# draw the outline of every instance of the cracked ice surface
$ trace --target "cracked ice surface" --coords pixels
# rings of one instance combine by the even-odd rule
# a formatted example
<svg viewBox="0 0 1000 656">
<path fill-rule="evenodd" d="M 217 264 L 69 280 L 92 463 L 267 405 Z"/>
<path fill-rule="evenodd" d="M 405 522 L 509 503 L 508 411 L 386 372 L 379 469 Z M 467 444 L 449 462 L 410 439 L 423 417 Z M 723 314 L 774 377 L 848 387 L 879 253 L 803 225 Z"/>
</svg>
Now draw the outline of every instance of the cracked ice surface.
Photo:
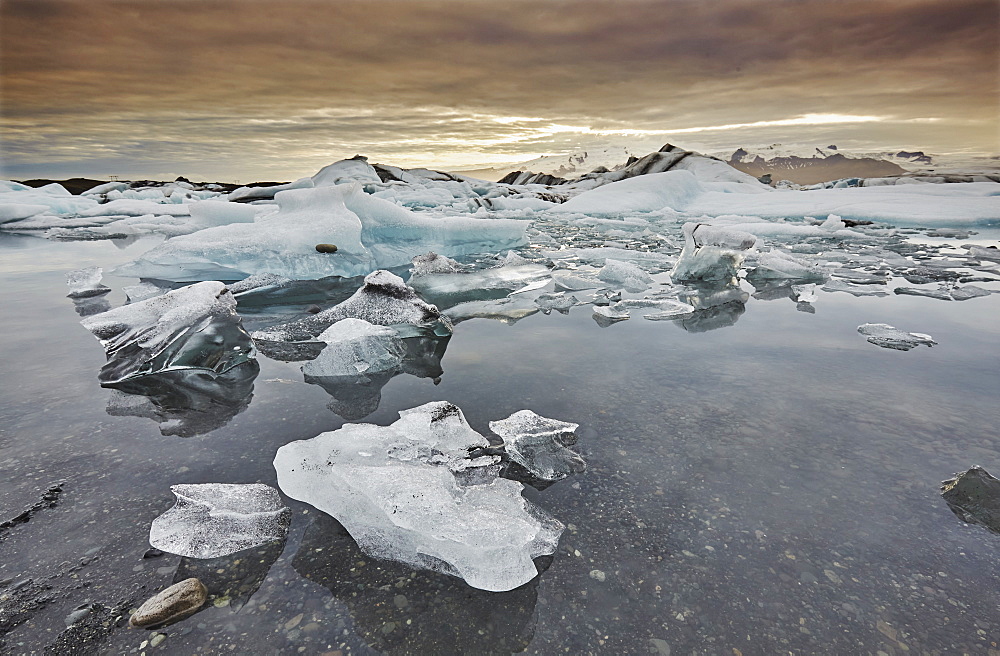
<svg viewBox="0 0 1000 656">
<path fill-rule="evenodd" d="M 521 496 L 523 484 L 498 477 L 498 456 L 469 457 L 471 451 L 489 446 L 488 440 L 470 428 L 459 408 L 447 402 L 432 402 L 400 413 L 400 419 L 391 425 L 351 424 L 308 440 L 292 442 L 279 449 L 274 461 L 280 489 L 287 495 L 308 502 L 341 522 L 366 554 L 460 577 L 473 587 L 494 591 L 508 591 L 529 581 L 538 574 L 532 559 L 555 552 L 564 525 Z"/>
<path fill-rule="evenodd" d="M 108 361 L 100 372 L 101 383 L 107 385 L 158 372 L 185 369 L 206 369 L 220 374 L 256 356 L 250 336 L 243 330 L 234 298 L 222 282 L 207 281 L 177 289 L 149 299 L 126 305 L 84 318 L 81 323 L 99 339 L 107 352 Z"/>
<path fill-rule="evenodd" d="M 177 499 L 175 505 L 153 521 L 150 530 L 150 544 L 157 549 L 186 557 L 204 559 L 221 557 L 271 542 L 284 540 L 291 520 L 291 511 L 283 504 L 277 491 L 272 487 L 262 484 L 228 484 L 209 483 L 170 486 Z"/>
</svg>

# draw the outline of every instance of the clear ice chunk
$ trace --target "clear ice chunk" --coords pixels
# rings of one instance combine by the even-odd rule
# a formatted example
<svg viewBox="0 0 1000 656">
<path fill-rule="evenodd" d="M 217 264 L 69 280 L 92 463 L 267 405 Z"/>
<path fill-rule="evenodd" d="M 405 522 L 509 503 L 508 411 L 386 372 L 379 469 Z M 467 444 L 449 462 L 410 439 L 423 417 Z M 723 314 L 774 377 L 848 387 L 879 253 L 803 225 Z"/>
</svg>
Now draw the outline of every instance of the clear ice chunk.
<svg viewBox="0 0 1000 656">
<path fill-rule="evenodd" d="M 463 321 L 476 318 L 483 318 L 497 320 L 507 324 L 512 324 L 539 311 L 539 306 L 530 298 L 519 295 L 496 300 L 468 301 L 457 305 L 446 310 L 445 314 L 452 324 L 457 324 Z"/>
<path fill-rule="evenodd" d="M 333 307 L 308 317 L 254 332 L 254 339 L 276 342 L 295 342 L 312 340 L 336 322 L 346 318 L 362 319 L 373 325 L 390 326 L 410 326 L 416 329 L 425 329 L 438 334 L 451 334 L 451 325 L 447 318 L 442 316 L 437 307 L 426 302 L 398 276 L 387 271 L 380 270 L 365 276 L 363 285 L 348 299 Z"/>
<path fill-rule="evenodd" d="M 376 326 L 362 319 L 346 318 L 335 323 L 318 336 L 318 340 L 326 343 L 326 347 L 321 351 L 318 357 L 306 363 L 302 369 L 306 375 L 317 377 L 338 376 L 355 376 L 391 370 L 400 366 L 405 349 L 395 330 L 384 326 Z"/>
<path fill-rule="evenodd" d="M 577 442 L 575 431 L 580 425 L 542 417 L 530 410 L 520 410 L 506 419 L 488 423 L 491 430 L 502 438 L 508 457 L 536 477 L 544 481 L 558 481 L 571 474 L 584 472 L 587 466 L 581 456 L 569 448 Z"/>
<path fill-rule="evenodd" d="M 165 552 L 192 558 L 216 558 L 263 545 L 269 542 L 284 540 L 291 520 L 291 511 L 283 503 L 276 489 L 263 484 L 232 484 L 210 483 L 170 486 L 177 499 L 175 505 L 153 521 L 150 530 L 150 545 Z"/>
<path fill-rule="evenodd" d="M 498 477 L 498 456 L 473 457 L 472 452 L 489 446 L 488 440 L 470 428 L 459 408 L 447 402 L 433 402 L 400 413 L 400 419 L 392 425 L 349 424 L 309 440 L 292 442 L 279 449 L 274 461 L 280 489 L 289 496 L 311 504 L 339 520 L 369 557 L 398 561 L 417 568 L 434 570 L 462 578 L 472 587 L 494 591 L 508 591 L 531 581 L 537 573 L 533 558 L 554 553 L 564 526 L 520 495 L 524 485 Z"/>
<path fill-rule="evenodd" d="M 556 283 L 558 287 L 566 290 L 575 291 L 606 287 L 605 282 L 595 276 L 588 274 L 582 274 L 571 271 L 563 270 L 551 271 L 551 277 Z"/>
<path fill-rule="evenodd" d="M 646 290 L 653 282 L 652 277 L 643 269 L 631 262 L 608 258 L 598 274 L 598 278 L 603 281 L 620 285 L 627 291 L 636 293 Z"/>
<path fill-rule="evenodd" d="M 594 306 L 593 311 L 593 318 L 600 327 L 605 328 L 615 323 L 629 319 L 630 315 L 626 308 L 614 306 Z"/>
<path fill-rule="evenodd" d="M 897 329 L 891 325 L 878 323 L 879 324 L 864 324 L 858 327 L 858 332 L 867 337 L 867 341 L 880 347 L 898 350 L 907 351 L 921 344 L 931 346 L 938 344 L 929 335 L 917 333 L 910 333 Z"/>
<path fill-rule="evenodd" d="M 756 237 L 751 234 L 722 227 L 717 227 L 706 224 L 689 222 L 684 224 L 683 229 L 685 244 L 671 274 L 672 279 L 679 282 L 700 281 L 726 281 L 736 277 L 747 251 L 755 245 Z"/>
<path fill-rule="evenodd" d="M 67 283 L 70 289 L 68 297 L 74 299 L 80 299 L 100 296 L 108 293 L 112 290 L 101 283 L 103 271 L 101 267 L 95 266 L 76 270 L 67 273 Z"/>
<path fill-rule="evenodd" d="M 486 300 L 506 295 L 516 290 L 521 291 L 531 283 L 547 284 L 549 279 L 549 269 L 542 264 L 526 263 L 501 264 L 501 266 L 473 271 L 452 270 L 439 272 L 431 269 L 450 267 L 447 263 L 433 264 L 442 258 L 438 257 L 434 260 L 418 262 L 416 257 L 409 283 L 416 291 L 442 308 L 451 306 L 461 302 L 477 300 Z M 429 254 L 421 257 L 426 258 L 434 254 Z"/>
<path fill-rule="evenodd" d="M 108 355 L 108 360 L 99 375 L 102 385 L 110 385 L 134 378 L 164 371 L 187 369 L 203 369 L 222 373 L 255 357 L 255 350 L 249 335 L 243 330 L 240 317 L 235 311 L 236 301 L 223 283 L 208 281 L 180 288 L 156 297 L 123 306 L 84 319 L 80 322 L 100 340 Z"/>
<path fill-rule="evenodd" d="M 772 249 L 768 252 L 758 254 L 756 267 L 748 273 L 747 280 L 756 286 L 758 282 L 777 280 L 793 280 L 801 282 L 824 282 L 827 278 L 826 272 L 819 266 L 781 250 Z"/>
<path fill-rule="evenodd" d="M 535 304 L 539 307 L 544 314 L 548 314 L 554 310 L 562 314 L 567 314 L 571 308 L 580 303 L 576 296 L 567 294 L 566 292 L 557 292 L 553 293 L 545 293 L 541 294 L 534 299 Z"/>
</svg>

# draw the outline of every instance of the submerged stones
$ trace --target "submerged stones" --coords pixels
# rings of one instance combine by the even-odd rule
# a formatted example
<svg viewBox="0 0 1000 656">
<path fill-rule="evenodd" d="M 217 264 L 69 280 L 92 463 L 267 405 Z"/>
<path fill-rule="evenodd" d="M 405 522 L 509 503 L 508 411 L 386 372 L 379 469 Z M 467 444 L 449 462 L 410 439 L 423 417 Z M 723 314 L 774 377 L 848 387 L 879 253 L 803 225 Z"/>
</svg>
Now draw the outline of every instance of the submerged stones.
<svg viewBox="0 0 1000 656">
<path fill-rule="evenodd" d="M 875 324 L 868 324 L 858 326 L 858 332 L 867 337 L 867 341 L 883 348 L 907 351 L 921 344 L 931 346 L 938 344 L 929 335 L 917 333 L 909 333 L 898 329 L 890 325 L 881 323 Z"/>
<path fill-rule="evenodd" d="M 208 595 L 207 588 L 196 578 L 190 578 L 174 584 L 155 595 L 142 604 L 139 608 L 130 618 L 129 622 L 132 627 L 151 629 L 174 623 L 195 613 L 204 605 Z"/>
<path fill-rule="evenodd" d="M 150 530 L 150 545 L 165 552 L 193 558 L 217 558 L 275 541 L 283 541 L 290 523 L 291 511 L 284 505 L 275 489 L 263 484 L 190 484 L 172 486 L 171 490 L 177 498 L 176 504 L 153 521 Z"/>
<path fill-rule="evenodd" d="M 532 559 L 554 552 L 564 525 L 521 496 L 522 484 L 499 477 L 501 458 L 489 452 L 490 442 L 470 427 L 459 407 L 442 400 L 399 412 L 401 418 L 389 426 L 350 424 L 308 440 L 292 442 L 279 449 L 274 462 L 280 487 L 286 495 L 308 502 L 339 520 L 366 554 L 460 577 L 473 587 L 494 591 L 511 590 L 533 579 L 538 574 Z"/>
<path fill-rule="evenodd" d="M 964 522 L 983 526 L 994 533 L 1000 534 L 1000 481 L 980 466 L 976 465 L 964 472 L 957 474 L 952 478 L 942 482 L 941 493 L 951 510 Z"/>
</svg>

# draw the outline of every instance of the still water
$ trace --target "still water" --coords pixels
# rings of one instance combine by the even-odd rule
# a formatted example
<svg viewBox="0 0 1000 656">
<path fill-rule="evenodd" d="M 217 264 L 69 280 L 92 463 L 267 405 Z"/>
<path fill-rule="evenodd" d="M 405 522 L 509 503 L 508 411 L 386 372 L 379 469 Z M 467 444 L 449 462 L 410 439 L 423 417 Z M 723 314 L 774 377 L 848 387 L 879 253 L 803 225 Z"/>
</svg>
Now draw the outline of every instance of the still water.
<svg viewBox="0 0 1000 656">
<path fill-rule="evenodd" d="M 1000 294 L 955 303 L 910 296 L 867 298 L 821 292 L 811 315 L 786 298 L 728 307 L 707 326 L 634 318 L 602 329 L 586 306 L 528 317 L 512 325 L 481 319 L 463 322 L 444 346 L 440 380 L 403 374 L 388 381 L 369 423 L 390 424 L 401 410 L 439 399 L 458 404 L 475 430 L 523 408 L 580 425 L 577 448 L 589 464 L 586 472 L 525 495 L 568 526 L 553 557 L 539 561 L 541 576 L 510 593 L 475 591 L 458 579 L 366 558 L 336 521 L 297 501 L 285 499 L 295 515 L 286 544 L 227 561 L 193 561 L 168 555 L 144 559 L 150 522 L 173 504 L 173 483 L 277 483 L 271 462 L 278 447 L 343 425 L 323 387 L 304 383 L 301 364 L 258 357 L 259 371 L 245 371 L 238 398 L 202 400 L 190 438 L 175 434 L 176 417 L 108 410 L 114 392 L 97 384 L 105 354 L 66 297 L 65 271 L 95 264 L 108 269 L 147 250 L 152 243 L 62 243 L 0 233 L 0 523 L 35 505 L 52 485 L 63 484 L 57 503 L 0 532 L 0 653 L 340 654 L 999 654 L 1000 630 L 1000 536 L 959 521 L 939 496 L 939 481 L 976 463 L 1000 472 Z M 232 592 L 190 618 L 164 629 L 154 648 L 148 631 L 127 628 L 128 611 L 175 580 L 194 574 Z M 856 329 L 871 321 L 932 335 L 940 344 L 902 352 L 869 345 Z M 121 287 L 137 281 L 106 276 L 111 306 L 125 302 Z M 68 630 L 65 618 L 86 603 L 92 619 Z M 274 312 L 301 315 L 307 301 Z M 160 390 L 159 402 L 169 407 L 173 396 Z"/>
</svg>

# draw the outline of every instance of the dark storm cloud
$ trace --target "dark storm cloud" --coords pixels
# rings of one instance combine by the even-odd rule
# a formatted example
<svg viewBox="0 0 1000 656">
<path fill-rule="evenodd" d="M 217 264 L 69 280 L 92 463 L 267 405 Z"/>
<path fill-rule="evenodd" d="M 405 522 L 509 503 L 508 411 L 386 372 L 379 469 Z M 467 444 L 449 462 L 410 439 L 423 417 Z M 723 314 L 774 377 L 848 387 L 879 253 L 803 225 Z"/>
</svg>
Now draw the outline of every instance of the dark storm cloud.
<svg viewBox="0 0 1000 656">
<path fill-rule="evenodd" d="M 938 129 L 938 148 L 996 150 L 998 5 L 995 1 L 829 1 L 503 2 L 250 2 L 140 2 L 7 0 L 0 5 L 0 105 L 5 125 L 2 149 L 20 161 L 38 161 L 61 154 L 132 153 L 125 145 L 137 139 L 167 160 L 182 161 L 201 152 L 250 153 L 265 167 L 297 158 L 304 166 L 361 151 L 429 163 L 436 153 L 444 160 L 463 150 L 471 163 L 477 153 L 510 156 L 576 147 L 595 135 L 540 130 L 546 122 L 603 129 L 626 128 L 661 130 L 783 119 L 812 113 L 885 116 L 898 120 L 936 118 L 954 122 L 953 143 Z M 493 117 L 538 118 L 542 121 L 496 122 Z M 915 123 L 909 141 L 920 146 L 921 127 Z"/>
</svg>

